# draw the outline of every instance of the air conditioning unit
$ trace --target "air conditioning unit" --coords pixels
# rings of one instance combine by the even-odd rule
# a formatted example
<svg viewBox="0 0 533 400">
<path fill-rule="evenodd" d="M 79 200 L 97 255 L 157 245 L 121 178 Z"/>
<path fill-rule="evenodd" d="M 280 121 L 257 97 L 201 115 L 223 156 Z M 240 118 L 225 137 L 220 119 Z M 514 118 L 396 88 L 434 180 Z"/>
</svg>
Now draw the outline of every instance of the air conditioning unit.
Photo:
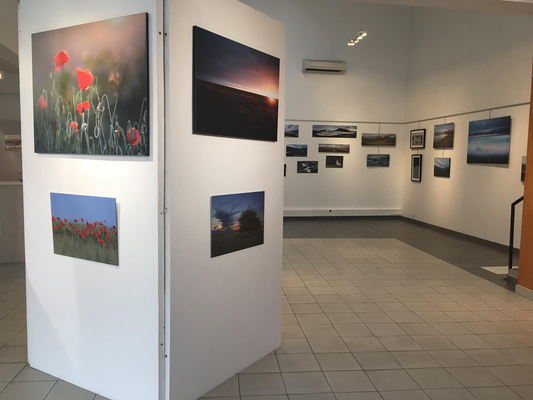
<svg viewBox="0 0 533 400">
<path fill-rule="evenodd" d="M 347 68 L 347 61 L 329 60 L 314 60 L 304 59 L 302 62 L 302 71 L 305 73 L 319 73 L 338 74 L 342 74 L 346 72 Z"/>
</svg>

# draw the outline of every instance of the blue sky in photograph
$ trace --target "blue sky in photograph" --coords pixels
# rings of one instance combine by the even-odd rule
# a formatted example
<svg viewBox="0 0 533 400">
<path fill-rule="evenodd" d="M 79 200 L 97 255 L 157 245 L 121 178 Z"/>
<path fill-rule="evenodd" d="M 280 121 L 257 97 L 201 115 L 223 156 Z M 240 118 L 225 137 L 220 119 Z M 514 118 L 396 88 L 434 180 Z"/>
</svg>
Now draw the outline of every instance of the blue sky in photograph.
<svg viewBox="0 0 533 400">
<path fill-rule="evenodd" d="M 510 135 L 510 131 L 511 117 L 507 116 L 508 117 L 504 117 L 474 121 L 469 122 L 469 137 L 476 136 L 494 134 L 506 135 Z"/>
<path fill-rule="evenodd" d="M 444 123 L 446 124 L 435 125 L 435 131 L 434 131 L 436 134 L 441 133 L 443 133 L 450 130 L 454 131 L 454 123 Z"/>
<path fill-rule="evenodd" d="M 303 144 L 286 144 L 287 148 L 291 148 L 300 149 L 307 148 L 307 145 Z"/>
<path fill-rule="evenodd" d="M 70 221 L 82 218 L 91 222 L 101 222 L 105 224 L 104 219 L 109 227 L 117 225 L 116 218 L 116 199 L 110 198 L 65 194 L 50 193 L 51 200 L 52 216 L 62 218 L 66 218 Z"/>
<path fill-rule="evenodd" d="M 435 166 L 436 166 L 440 168 L 449 168 L 450 166 L 450 158 L 435 158 Z"/>
<path fill-rule="evenodd" d="M 211 205 L 211 222 L 212 228 L 221 227 L 224 229 L 230 228 L 237 223 L 243 211 L 245 211 L 250 205 L 257 213 L 260 218 L 264 218 L 264 192 L 254 192 L 250 193 L 234 194 L 228 195 L 212 196 Z"/>
</svg>

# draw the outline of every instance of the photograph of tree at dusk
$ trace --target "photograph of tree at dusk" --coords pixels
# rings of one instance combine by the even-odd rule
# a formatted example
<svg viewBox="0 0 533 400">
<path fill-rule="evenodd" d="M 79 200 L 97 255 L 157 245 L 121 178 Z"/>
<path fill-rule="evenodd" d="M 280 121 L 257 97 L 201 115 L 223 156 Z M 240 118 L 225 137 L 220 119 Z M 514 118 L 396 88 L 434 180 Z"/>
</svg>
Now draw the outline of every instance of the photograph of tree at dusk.
<svg viewBox="0 0 533 400">
<path fill-rule="evenodd" d="M 193 133 L 238 138 L 277 142 L 280 62 L 279 59 L 196 26 L 193 29 L 194 64 L 193 69 Z"/>
<path fill-rule="evenodd" d="M 211 258 L 233 252 L 260 245 L 264 243 L 264 214 L 265 192 L 246 193 L 214 196 L 211 197 Z"/>
</svg>

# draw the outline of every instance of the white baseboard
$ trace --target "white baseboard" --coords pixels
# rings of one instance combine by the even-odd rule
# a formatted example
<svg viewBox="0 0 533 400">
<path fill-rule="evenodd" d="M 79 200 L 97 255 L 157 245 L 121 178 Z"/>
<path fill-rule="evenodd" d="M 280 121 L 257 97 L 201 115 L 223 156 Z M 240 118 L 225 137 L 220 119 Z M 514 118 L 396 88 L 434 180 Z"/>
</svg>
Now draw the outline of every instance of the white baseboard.
<svg viewBox="0 0 533 400">
<path fill-rule="evenodd" d="M 533 290 L 531 290 L 520 285 L 516 285 L 515 289 L 515 293 L 520 295 L 531 300 L 533 300 Z"/>
<path fill-rule="evenodd" d="M 401 216 L 401 210 L 399 209 L 284 209 L 284 217 L 314 217 L 337 216 Z"/>
</svg>

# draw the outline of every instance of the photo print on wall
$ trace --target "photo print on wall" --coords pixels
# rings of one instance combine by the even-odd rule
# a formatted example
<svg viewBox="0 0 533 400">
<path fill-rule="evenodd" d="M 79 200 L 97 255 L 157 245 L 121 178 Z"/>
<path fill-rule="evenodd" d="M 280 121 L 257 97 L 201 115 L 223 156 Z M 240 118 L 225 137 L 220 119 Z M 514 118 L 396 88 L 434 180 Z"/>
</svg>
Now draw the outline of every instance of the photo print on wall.
<svg viewBox="0 0 533 400">
<path fill-rule="evenodd" d="M 108 264 L 118 266 L 118 245 L 117 226 L 116 199 L 110 198 L 54 193 L 50 193 L 51 205 L 53 245 L 55 254 Z"/>
<path fill-rule="evenodd" d="M 318 173 L 318 161 L 298 161 L 297 164 L 297 173 Z"/>
<path fill-rule="evenodd" d="M 299 125 L 285 125 L 284 135 L 285 137 L 294 138 L 298 138 L 299 136 Z"/>
<path fill-rule="evenodd" d="M 396 146 L 396 134 L 378 134 L 362 133 L 361 140 L 362 146 Z"/>
<path fill-rule="evenodd" d="M 467 163 L 498 164 L 509 164 L 511 123 L 511 116 L 475 121 L 469 122 L 468 145 L 468 150 Z"/>
<path fill-rule="evenodd" d="M 434 176 L 437 177 L 450 178 L 451 172 L 451 158 L 440 158 L 436 157 L 435 159 L 434 157 Z"/>
<path fill-rule="evenodd" d="M 325 167 L 328 168 L 343 168 L 343 156 L 326 156 L 326 160 Z"/>
<path fill-rule="evenodd" d="M 312 136 L 322 138 L 357 138 L 357 126 L 348 126 L 326 125 L 313 125 L 312 130 Z"/>
<path fill-rule="evenodd" d="M 521 182 L 525 182 L 526 170 L 526 157 L 522 157 L 521 170 Z"/>
<path fill-rule="evenodd" d="M 199 134 L 277 142 L 280 63 L 280 59 L 196 26 L 193 26 L 193 134 Z"/>
<path fill-rule="evenodd" d="M 265 200 L 265 192 L 253 192 L 247 193 L 211 196 L 211 258 L 252 247 L 264 244 L 264 222 Z"/>
<path fill-rule="evenodd" d="M 367 157 L 367 167 L 389 167 L 390 163 L 390 155 L 388 154 L 368 154 Z"/>
<path fill-rule="evenodd" d="M 289 144 L 287 145 L 286 146 L 286 157 L 307 157 L 307 154 L 308 146 L 304 144 Z"/>
<path fill-rule="evenodd" d="M 134 15 L 32 34 L 33 99 L 34 111 L 34 144 L 36 153 L 96 154 L 101 155 L 149 155 L 149 83 L 148 60 L 148 13 Z"/>
<path fill-rule="evenodd" d="M 410 148 L 413 149 L 424 149 L 425 147 L 426 135 L 426 130 L 424 129 L 418 129 L 414 130 L 410 130 Z"/>
<path fill-rule="evenodd" d="M 5 151 L 21 152 L 22 150 L 21 135 L 4 135 L 4 139 Z"/>
<path fill-rule="evenodd" d="M 422 155 L 420 154 L 413 154 L 412 156 L 411 169 L 411 181 L 416 182 L 421 182 L 422 178 Z"/>
<path fill-rule="evenodd" d="M 455 123 L 444 123 L 446 124 L 435 125 L 434 132 L 434 139 L 433 148 L 437 149 L 440 148 L 454 148 L 454 139 Z"/>
<path fill-rule="evenodd" d="M 350 149 L 350 145 L 348 144 L 319 144 L 318 151 L 322 153 L 349 153 Z"/>
</svg>

